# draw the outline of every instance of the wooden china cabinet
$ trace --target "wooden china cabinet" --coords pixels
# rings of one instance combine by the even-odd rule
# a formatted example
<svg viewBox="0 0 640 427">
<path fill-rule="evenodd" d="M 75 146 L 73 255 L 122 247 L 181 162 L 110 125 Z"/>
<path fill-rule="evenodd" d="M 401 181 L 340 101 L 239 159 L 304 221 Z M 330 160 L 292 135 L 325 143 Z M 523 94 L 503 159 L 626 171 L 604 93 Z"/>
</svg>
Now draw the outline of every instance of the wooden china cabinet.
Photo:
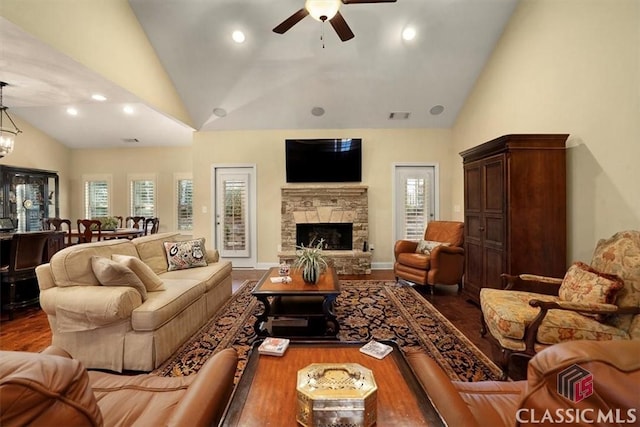
<svg viewBox="0 0 640 427">
<path fill-rule="evenodd" d="M 501 288 L 502 284 L 500 277 L 501 273 L 516 274 L 528 273 L 562 278 L 566 270 L 566 156 L 565 145 L 568 134 L 514 134 L 503 136 L 462 152 L 464 175 L 465 269 L 463 284 L 463 292 L 468 299 L 478 304 L 480 289 L 484 287 Z"/>
</svg>

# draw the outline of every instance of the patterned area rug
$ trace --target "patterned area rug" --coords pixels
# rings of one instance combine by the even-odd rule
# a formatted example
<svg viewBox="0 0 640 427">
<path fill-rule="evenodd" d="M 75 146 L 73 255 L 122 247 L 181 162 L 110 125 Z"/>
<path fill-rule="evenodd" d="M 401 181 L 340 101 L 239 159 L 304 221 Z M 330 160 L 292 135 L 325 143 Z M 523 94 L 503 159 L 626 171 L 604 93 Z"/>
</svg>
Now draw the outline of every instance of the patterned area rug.
<svg viewBox="0 0 640 427">
<path fill-rule="evenodd" d="M 336 301 L 335 310 L 340 326 L 339 339 L 345 341 L 394 340 L 404 352 L 414 349 L 420 349 L 436 360 L 452 380 L 472 381 L 493 380 L 499 379 L 501 370 L 412 287 L 391 282 L 362 280 L 342 280 L 342 290 Z M 247 281 L 241 287 L 210 321 L 197 332 L 167 361 L 153 373 L 163 376 L 184 376 L 198 371 L 202 365 L 213 353 L 232 346 L 238 351 L 239 360 L 236 383 L 244 369 L 250 348 L 256 337 L 253 326 L 257 316 L 262 310 L 262 305 L 250 294 L 256 281 Z"/>
</svg>

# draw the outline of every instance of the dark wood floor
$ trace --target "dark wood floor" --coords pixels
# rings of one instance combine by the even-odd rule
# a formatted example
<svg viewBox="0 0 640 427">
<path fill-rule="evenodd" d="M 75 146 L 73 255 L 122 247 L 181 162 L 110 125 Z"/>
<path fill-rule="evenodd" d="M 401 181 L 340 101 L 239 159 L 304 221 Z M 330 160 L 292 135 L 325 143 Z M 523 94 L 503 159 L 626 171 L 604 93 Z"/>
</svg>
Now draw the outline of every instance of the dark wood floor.
<svg viewBox="0 0 640 427">
<path fill-rule="evenodd" d="M 0 349 L 38 352 L 47 347 L 51 341 L 51 334 L 45 314 L 38 308 L 29 308 L 16 313 L 14 320 L 9 321 L 7 317 L 3 314 L 0 324 Z M 433 296 L 426 290 L 420 293 L 430 302 L 478 347 L 482 351 L 490 357 L 490 343 L 479 335 L 480 309 L 467 301 L 457 293 L 457 286 L 437 286 Z M 246 280 L 259 279 L 265 271 L 259 270 L 236 270 L 232 272 L 234 291 Z M 374 270 L 371 275 L 361 276 L 340 276 L 341 279 L 349 279 L 394 280 L 392 270 Z"/>
</svg>

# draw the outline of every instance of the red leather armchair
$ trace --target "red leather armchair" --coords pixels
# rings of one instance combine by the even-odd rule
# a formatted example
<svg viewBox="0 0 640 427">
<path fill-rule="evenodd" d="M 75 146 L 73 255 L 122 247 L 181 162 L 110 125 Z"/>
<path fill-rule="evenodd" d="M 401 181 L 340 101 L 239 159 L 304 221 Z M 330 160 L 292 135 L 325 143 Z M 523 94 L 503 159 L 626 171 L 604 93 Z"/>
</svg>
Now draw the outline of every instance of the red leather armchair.
<svg viewBox="0 0 640 427">
<path fill-rule="evenodd" d="M 553 345 L 540 352 L 529 362 L 527 380 L 510 382 L 496 381 L 469 382 L 451 381 L 437 363 L 422 352 L 408 353 L 407 358 L 419 381 L 448 425 L 453 426 L 515 426 L 536 425 L 540 426 L 573 425 L 605 426 L 618 425 L 636 425 L 640 419 L 640 402 L 640 341 L 593 341 L 581 340 Z M 562 378 L 567 379 L 559 384 Z"/>
<path fill-rule="evenodd" d="M 394 250 L 395 256 L 394 273 L 397 281 L 400 278 L 421 285 L 428 285 L 432 294 L 435 284 L 457 285 L 461 290 L 464 267 L 464 251 L 463 247 L 464 237 L 464 223 L 453 221 L 429 221 L 424 236 L 424 242 L 438 242 L 446 244 L 435 247 L 427 253 L 416 253 L 419 241 L 399 240 L 395 243 Z"/>
<path fill-rule="evenodd" d="M 0 425 L 63 426 L 195 426 L 200 427 L 217 425 L 223 413 L 232 391 L 237 362 L 237 355 L 235 349 L 225 349 L 210 358 L 196 374 L 184 377 L 162 377 L 151 374 L 131 375 L 120 375 L 98 371 L 87 371 L 78 360 L 73 359 L 63 350 L 56 347 L 50 347 L 41 353 L 9 351 L 0 351 Z"/>
</svg>

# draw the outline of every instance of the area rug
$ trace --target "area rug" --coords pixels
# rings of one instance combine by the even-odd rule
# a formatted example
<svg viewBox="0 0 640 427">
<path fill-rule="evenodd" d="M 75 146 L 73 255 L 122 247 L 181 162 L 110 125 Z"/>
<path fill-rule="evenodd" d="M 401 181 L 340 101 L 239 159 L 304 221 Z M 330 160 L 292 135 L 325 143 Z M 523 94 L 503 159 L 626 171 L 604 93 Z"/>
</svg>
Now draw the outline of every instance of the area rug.
<svg viewBox="0 0 640 427">
<path fill-rule="evenodd" d="M 435 359 L 452 380 L 471 381 L 496 380 L 500 378 L 501 372 L 499 368 L 412 287 L 391 282 L 364 280 L 342 280 L 341 293 L 336 300 L 334 309 L 340 326 L 338 338 L 343 341 L 391 340 L 396 342 L 403 352 L 419 349 Z M 183 376 L 195 373 L 212 354 L 229 347 L 235 348 L 239 356 L 236 383 L 244 369 L 251 346 L 255 339 L 254 324 L 256 317 L 262 310 L 262 305 L 251 293 L 256 281 L 246 281 L 212 319 L 197 332 L 167 361 L 153 373 L 163 376 Z"/>
</svg>

